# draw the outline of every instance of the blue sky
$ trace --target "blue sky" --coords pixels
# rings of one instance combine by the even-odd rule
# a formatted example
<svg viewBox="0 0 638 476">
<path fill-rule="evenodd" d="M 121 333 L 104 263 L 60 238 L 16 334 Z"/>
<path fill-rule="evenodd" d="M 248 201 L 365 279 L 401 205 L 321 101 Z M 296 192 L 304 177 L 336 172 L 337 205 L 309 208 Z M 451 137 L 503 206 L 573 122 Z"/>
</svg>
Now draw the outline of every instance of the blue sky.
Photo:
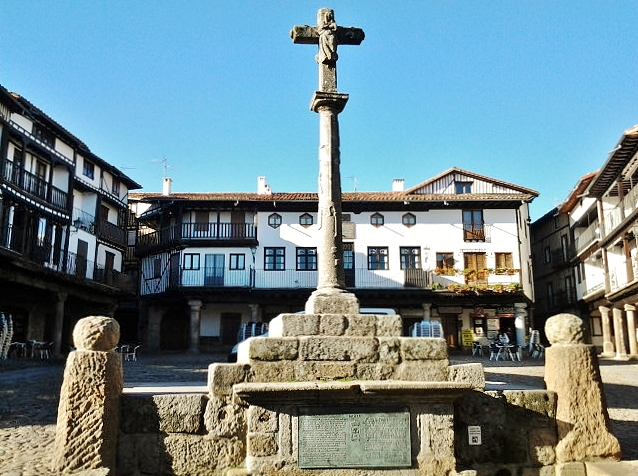
<svg viewBox="0 0 638 476">
<path fill-rule="evenodd" d="M 161 191 L 163 168 L 159 159 L 166 158 L 175 191 L 256 191 L 257 176 L 265 176 L 274 192 L 317 190 L 318 116 L 308 108 L 317 84 L 316 46 L 292 44 L 288 31 L 296 24 L 315 24 L 317 8 L 331 7 L 339 25 L 362 27 L 367 35 L 362 45 L 339 47 L 338 88 L 351 96 L 340 117 L 342 190 L 390 191 L 393 178 L 404 178 L 408 188 L 454 166 L 537 190 L 541 194 L 531 205 L 534 220 L 564 200 L 578 178 L 601 167 L 624 130 L 638 123 L 638 62 L 636 58 L 638 10 L 631 1 L 378 1 L 311 1 L 119 0 L 71 1 L 0 0 L 0 85 L 24 96 L 85 142 L 94 153 L 121 169 L 148 191 Z"/>
</svg>

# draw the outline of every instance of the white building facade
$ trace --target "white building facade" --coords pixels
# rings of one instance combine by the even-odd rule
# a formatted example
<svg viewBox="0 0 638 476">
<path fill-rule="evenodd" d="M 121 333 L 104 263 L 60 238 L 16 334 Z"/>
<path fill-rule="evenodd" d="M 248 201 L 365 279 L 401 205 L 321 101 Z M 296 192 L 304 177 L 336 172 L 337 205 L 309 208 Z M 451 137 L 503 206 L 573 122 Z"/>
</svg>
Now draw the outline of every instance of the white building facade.
<svg viewBox="0 0 638 476">
<path fill-rule="evenodd" d="M 406 335 L 411 324 L 426 319 L 440 320 L 450 346 L 459 346 L 476 337 L 491 337 L 510 328 L 522 344 L 530 324 L 527 308 L 533 299 L 528 205 L 538 192 L 467 171 L 454 168 L 405 191 L 398 180 L 391 191 L 342 193 L 345 286 L 358 297 L 362 307 L 392 308 L 403 316 Z M 145 345 L 157 349 L 215 350 L 235 343 L 239 325 L 248 322 L 268 321 L 281 312 L 300 312 L 317 283 L 317 246 L 321 224 L 317 220 L 317 195 L 313 193 L 272 193 L 263 178 L 258 179 L 258 193 L 132 193 L 129 201 L 139 220 L 136 250 L 140 262 L 141 328 Z"/>
</svg>

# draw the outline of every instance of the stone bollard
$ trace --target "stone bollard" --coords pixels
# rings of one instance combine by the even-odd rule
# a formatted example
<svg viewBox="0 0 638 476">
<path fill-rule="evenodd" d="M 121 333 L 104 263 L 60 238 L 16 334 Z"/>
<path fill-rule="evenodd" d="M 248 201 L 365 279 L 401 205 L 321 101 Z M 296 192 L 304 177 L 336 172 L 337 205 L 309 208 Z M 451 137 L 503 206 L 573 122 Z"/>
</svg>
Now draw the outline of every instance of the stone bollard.
<svg viewBox="0 0 638 476">
<path fill-rule="evenodd" d="M 73 339 L 76 350 L 70 353 L 66 363 L 60 397 L 53 460 L 53 471 L 63 473 L 104 468 L 108 469 L 106 474 L 114 474 L 116 465 L 117 438 L 119 423 L 119 402 L 123 386 L 123 376 L 121 356 L 114 351 L 120 336 L 119 324 L 112 318 L 101 316 L 89 316 L 78 321 L 73 332 Z"/>
<path fill-rule="evenodd" d="M 545 333 L 552 346 L 546 349 L 545 378 L 547 389 L 557 393 L 557 407 L 556 416 L 559 442 L 556 447 L 556 463 L 580 462 L 606 458 L 619 459 L 621 454 L 619 442 L 611 432 L 609 419 L 595 347 L 583 343 L 582 319 L 574 315 L 565 313 L 554 316 L 546 321 Z"/>
</svg>

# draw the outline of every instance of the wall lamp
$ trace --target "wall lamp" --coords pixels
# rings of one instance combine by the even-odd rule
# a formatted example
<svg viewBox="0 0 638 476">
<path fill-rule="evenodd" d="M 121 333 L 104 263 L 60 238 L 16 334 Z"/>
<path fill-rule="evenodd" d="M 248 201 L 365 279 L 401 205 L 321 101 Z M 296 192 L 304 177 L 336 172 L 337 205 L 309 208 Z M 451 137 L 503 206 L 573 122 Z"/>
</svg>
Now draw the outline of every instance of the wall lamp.
<svg viewBox="0 0 638 476">
<path fill-rule="evenodd" d="M 72 223 L 71 231 L 74 232 L 78 232 L 78 230 L 82 227 L 83 223 L 81 219 L 77 218 Z"/>
</svg>

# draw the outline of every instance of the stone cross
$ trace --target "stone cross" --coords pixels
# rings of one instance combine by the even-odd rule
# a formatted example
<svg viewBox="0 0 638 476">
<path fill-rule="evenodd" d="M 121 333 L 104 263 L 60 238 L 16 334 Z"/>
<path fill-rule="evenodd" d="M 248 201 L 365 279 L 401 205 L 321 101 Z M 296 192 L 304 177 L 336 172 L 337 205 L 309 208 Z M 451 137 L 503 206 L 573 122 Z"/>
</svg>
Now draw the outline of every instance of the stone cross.
<svg viewBox="0 0 638 476">
<path fill-rule="evenodd" d="M 348 95 L 337 92 L 336 62 L 338 58 L 337 49 L 338 44 L 359 45 L 365 37 L 362 29 L 351 27 L 346 28 L 337 26 L 332 9 L 319 9 L 317 16 L 317 26 L 294 26 L 290 33 L 294 43 L 318 44 L 318 53 L 315 58 L 319 66 L 319 90 L 315 92 L 311 104 L 311 109 L 320 115 L 318 207 L 318 221 L 320 240 L 318 248 L 318 285 L 306 304 L 306 314 L 319 314 L 336 313 L 355 314 L 359 313 L 359 303 L 355 295 L 346 291 L 343 255 L 341 204 L 340 165 L 338 115 L 343 109 L 348 99 Z"/>
<path fill-rule="evenodd" d="M 317 26 L 302 25 L 293 27 L 290 34 L 295 44 L 319 44 L 316 60 L 319 65 L 319 91 L 337 92 L 337 78 L 336 63 L 338 58 L 337 51 L 337 45 L 360 45 L 364 39 L 365 35 L 362 29 L 354 27 L 340 27 L 335 23 L 333 9 L 323 8 L 317 12 Z"/>
</svg>

